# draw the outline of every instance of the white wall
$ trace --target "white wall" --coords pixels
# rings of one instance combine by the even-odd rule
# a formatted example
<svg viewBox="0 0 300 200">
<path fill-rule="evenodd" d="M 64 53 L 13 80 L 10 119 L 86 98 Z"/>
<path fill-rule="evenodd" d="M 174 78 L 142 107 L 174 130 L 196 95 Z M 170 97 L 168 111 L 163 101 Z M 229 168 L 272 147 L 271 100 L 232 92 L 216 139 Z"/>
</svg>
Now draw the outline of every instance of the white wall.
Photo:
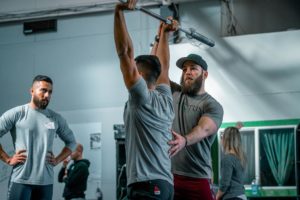
<svg viewBox="0 0 300 200">
<path fill-rule="evenodd" d="M 113 42 L 113 14 L 108 12 L 103 14 L 60 19 L 58 21 L 58 32 L 28 36 L 22 35 L 22 24 L 8 24 L 0 26 L 0 86 L 1 99 L 0 104 L 0 113 L 14 106 L 28 102 L 30 97 L 28 91 L 33 76 L 40 73 L 50 75 L 54 80 L 54 92 L 50 107 L 59 112 L 67 119 L 70 124 L 89 123 L 102 123 L 102 188 L 105 200 L 115 200 L 115 162 L 115 142 L 113 136 L 113 124 L 122 124 L 123 105 L 127 98 L 127 92 L 124 86 Z M 175 67 L 175 61 L 180 57 L 192 52 L 199 53 L 207 60 L 209 67 L 209 76 L 206 83 L 207 91 L 220 101 L 225 111 L 224 122 L 299 118 L 300 114 L 300 108 L 297 104 L 300 97 L 300 86 L 298 79 L 300 67 L 300 60 L 298 54 L 300 50 L 300 31 L 294 31 L 220 38 L 220 7 L 219 2 L 210 0 L 197 3 L 190 3 L 180 6 L 180 14 L 183 28 L 194 27 L 199 32 L 215 40 L 216 46 L 209 49 L 200 49 L 185 43 L 171 46 L 171 78 L 178 82 L 180 77 L 180 70 Z M 148 53 L 150 44 L 156 32 L 157 21 L 140 12 L 127 13 L 128 27 L 132 36 L 137 54 Z M 5 199 L 7 187 L 4 181 L 0 185 L 0 199 Z M 6 143 L 8 139 L 1 139 L 1 143 Z M 62 194 L 54 194 L 58 198 Z"/>
</svg>

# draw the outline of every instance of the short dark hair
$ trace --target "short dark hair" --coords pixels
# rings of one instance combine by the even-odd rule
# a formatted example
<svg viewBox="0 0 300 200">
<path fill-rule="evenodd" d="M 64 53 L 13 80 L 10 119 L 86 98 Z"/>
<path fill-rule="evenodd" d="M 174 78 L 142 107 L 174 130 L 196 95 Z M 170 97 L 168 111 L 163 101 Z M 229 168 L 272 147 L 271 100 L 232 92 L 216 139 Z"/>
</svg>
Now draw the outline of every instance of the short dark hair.
<svg viewBox="0 0 300 200">
<path fill-rule="evenodd" d="M 138 70 L 144 72 L 145 75 L 144 76 L 145 81 L 149 84 L 155 84 L 161 72 L 161 65 L 158 57 L 154 55 L 140 55 L 135 58 L 136 63 L 138 67 Z"/>
<path fill-rule="evenodd" d="M 53 82 L 51 78 L 45 75 L 39 75 L 35 76 L 32 82 L 33 85 L 35 82 L 44 81 L 50 83 L 52 86 L 53 84 Z"/>
</svg>

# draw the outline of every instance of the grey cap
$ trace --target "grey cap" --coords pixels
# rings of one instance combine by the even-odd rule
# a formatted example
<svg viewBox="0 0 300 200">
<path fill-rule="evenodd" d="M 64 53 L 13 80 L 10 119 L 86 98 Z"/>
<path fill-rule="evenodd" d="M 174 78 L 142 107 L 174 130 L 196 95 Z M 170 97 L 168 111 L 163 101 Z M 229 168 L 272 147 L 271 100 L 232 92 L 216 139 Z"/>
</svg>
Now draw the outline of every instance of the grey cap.
<svg viewBox="0 0 300 200">
<path fill-rule="evenodd" d="M 176 65 L 181 69 L 183 68 L 183 64 L 187 61 L 191 61 L 195 63 L 200 66 L 203 70 L 207 71 L 208 66 L 207 65 L 206 61 L 200 56 L 196 54 L 190 54 L 186 57 L 183 57 L 177 60 Z"/>
</svg>

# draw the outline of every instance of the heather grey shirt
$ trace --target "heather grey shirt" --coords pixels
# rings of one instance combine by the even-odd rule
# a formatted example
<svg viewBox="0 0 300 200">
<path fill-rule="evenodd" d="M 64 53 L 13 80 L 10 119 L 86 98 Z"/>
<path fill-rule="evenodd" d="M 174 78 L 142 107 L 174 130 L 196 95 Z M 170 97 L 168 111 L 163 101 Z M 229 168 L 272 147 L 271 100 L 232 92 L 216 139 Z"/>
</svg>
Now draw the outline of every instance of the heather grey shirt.
<svg viewBox="0 0 300 200">
<path fill-rule="evenodd" d="M 175 118 L 173 124 L 172 129 L 176 132 L 182 135 L 186 135 L 190 133 L 193 128 L 197 125 L 199 121 L 202 116 L 206 116 L 212 119 L 216 124 L 219 128 L 223 119 L 223 109 L 221 105 L 211 96 L 207 93 L 199 95 L 193 96 L 189 96 L 179 91 L 175 91 L 173 94 L 173 98 L 175 114 Z M 197 178 L 212 178 L 211 146 L 216 138 L 216 134 L 213 134 L 197 143 L 190 145 L 183 149 L 176 155 L 172 158 L 172 170 L 174 174 L 190 177 Z"/>
<path fill-rule="evenodd" d="M 148 89 L 144 79 L 140 78 L 129 90 L 129 99 L 125 106 L 124 117 L 126 137 L 125 136 L 126 146 L 126 162 L 127 184 L 156 179 L 165 180 L 172 184 L 173 184 L 173 177 L 171 171 L 171 162 L 168 153 L 170 146 L 166 143 L 172 139 L 171 131 L 171 127 L 174 116 L 174 112 L 172 102 L 172 96 L 170 86 L 163 84 L 158 85 L 155 90 L 151 91 Z"/>
<path fill-rule="evenodd" d="M 12 182 L 24 184 L 45 185 L 53 184 L 53 166 L 47 163 L 46 158 L 47 152 L 53 152 L 53 142 L 55 135 L 58 135 L 64 142 L 67 147 L 73 151 L 77 147 L 73 133 L 69 128 L 65 120 L 60 115 L 49 109 L 32 109 L 28 103 L 11 109 L 4 113 L 0 118 L 0 137 L 10 131 L 12 138 L 14 147 L 16 152 L 25 149 L 26 151 L 27 159 L 24 164 L 19 164 L 13 167 L 13 171 L 11 177 Z"/>
<path fill-rule="evenodd" d="M 223 199 L 226 199 L 240 196 L 245 194 L 245 191 L 243 183 L 244 175 L 244 171 L 240 161 L 235 155 L 231 154 L 225 154 L 221 161 L 221 171 L 220 190 L 226 194 L 223 195 Z"/>
</svg>

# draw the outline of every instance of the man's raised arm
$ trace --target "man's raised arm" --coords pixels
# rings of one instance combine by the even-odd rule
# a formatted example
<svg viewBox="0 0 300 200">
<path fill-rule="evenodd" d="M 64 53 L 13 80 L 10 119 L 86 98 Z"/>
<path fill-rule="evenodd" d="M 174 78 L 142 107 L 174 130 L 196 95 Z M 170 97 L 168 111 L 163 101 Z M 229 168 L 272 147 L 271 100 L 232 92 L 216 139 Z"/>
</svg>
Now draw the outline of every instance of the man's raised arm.
<svg viewBox="0 0 300 200">
<path fill-rule="evenodd" d="M 153 52 L 158 56 L 161 63 L 162 68 L 161 69 L 161 73 L 158 79 L 157 84 L 164 83 L 170 85 L 169 76 L 170 55 L 169 50 L 169 43 L 168 45 L 169 37 L 169 33 L 176 30 L 178 27 L 178 22 L 169 18 L 169 19 L 172 23 L 169 25 L 164 23 L 160 24 L 158 34 L 159 38 L 157 43 L 156 43 L 154 47 L 155 49 Z"/>
<path fill-rule="evenodd" d="M 115 9 L 114 20 L 114 35 L 116 50 L 120 61 L 120 65 L 124 80 L 126 87 L 129 88 L 137 81 L 140 76 L 137 69 L 134 59 L 134 52 L 133 45 L 131 39 L 127 30 L 126 24 L 123 11 L 126 10 L 133 10 L 135 7 L 137 0 L 129 0 L 125 3 L 117 4 Z"/>
</svg>

